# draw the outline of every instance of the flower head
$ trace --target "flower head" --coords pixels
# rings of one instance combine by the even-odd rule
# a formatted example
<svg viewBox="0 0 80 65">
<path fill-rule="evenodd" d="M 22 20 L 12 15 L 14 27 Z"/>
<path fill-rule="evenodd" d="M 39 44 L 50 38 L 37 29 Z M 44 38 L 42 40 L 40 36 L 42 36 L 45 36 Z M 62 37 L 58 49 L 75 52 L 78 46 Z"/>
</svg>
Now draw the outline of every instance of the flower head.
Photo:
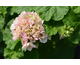
<svg viewBox="0 0 80 65">
<path fill-rule="evenodd" d="M 13 22 L 10 28 L 12 32 L 11 33 L 13 36 L 13 38 L 12 38 L 14 41 L 18 39 L 21 39 L 22 41 L 22 46 L 23 44 L 22 49 L 25 50 L 27 48 L 30 52 L 32 49 L 33 48 L 37 48 L 36 45 L 32 44 L 35 42 L 37 41 L 35 40 L 40 40 L 41 43 L 46 43 L 47 41 L 48 36 L 45 32 L 44 27 L 42 26 L 44 22 L 39 16 L 36 12 L 26 12 L 24 11 L 17 17 L 16 18 Z"/>
</svg>

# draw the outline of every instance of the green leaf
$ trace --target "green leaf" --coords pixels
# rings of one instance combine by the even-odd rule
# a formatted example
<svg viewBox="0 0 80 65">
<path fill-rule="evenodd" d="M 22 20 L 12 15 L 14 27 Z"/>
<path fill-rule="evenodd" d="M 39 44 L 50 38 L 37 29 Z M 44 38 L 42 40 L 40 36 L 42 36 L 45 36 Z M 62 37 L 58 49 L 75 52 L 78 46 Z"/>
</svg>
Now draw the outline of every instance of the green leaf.
<svg viewBox="0 0 80 65">
<path fill-rule="evenodd" d="M 57 30 L 58 31 L 56 27 L 48 26 L 49 25 L 44 25 L 46 33 L 51 36 L 52 35 L 53 35 L 57 34 Z"/>
<path fill-rule="evenodd" d="M 51 36 L 52 35 L 56 35 L 58 31 L 57 27 L 58 28 L 59 27 L 55 25 L 57 25 L 55 21 L 51 19 L 52 20 L 47 21 L 49 22 L 44 22 L 43 27 L 44 25 L 45 31 L 46 33 Z M 59 24 L 60 26 L 60 23 Z"/>
<path fill-rule="evenodd" d="M 23 56 L 24 56 L 23 52 L 21 51 L 17 51 L 6 48 L 4 50 L 4 55 L 5 59 L 18 59 Z"/>
<path fill-rule="evenodd" d="M 13 23 L 14 19 L 11 19 L 8 23 L 6 27 L 9 28 L 10 28 L 11 24 Z"/>
<path fill-rule="evenodd" d="M 56 27 L 53 27 L 51 31 L 51 32 L 53 35 L 57 34 L 57 30 L 58 31 Z"/>
<path fill-rule="evenodd" d="M 0 17 L 0 30 L 3 29 L 3 28 L 5 24 L 4 18 L 1 16 Z"/>
<path fill-rule="evenodd" d="M 2 14 L 5 18 L 5 14 L 7 13 L 7 7 L 9 6 L 0 6 L 0 14 Z"/>
<path fill-rule="evenodd" d="M 12 36 L 10 32 L 12 32 L 7 28 L 5 28 L 3 38 L 4 41 L 8 41 L 8 40 L 12 39 Z"/>
<path fill-rule="evenodd" d="M 48 21 L 51 19 L 52 16 L 53 20 L 58 21 L 62 19 L 63 19 L 64 15 L 66 15 L 69 9 L 69 7 L 67 6 L 51 6 L 53 7 L 49 6 L 42 6 L 44 7 L 40 6 L 42 7 L 37 6 L 37 8 L 36 6 L 34 10 L 38 13 L 39 13 L 40 16 L 43 20 Z"/>
<path fill-rule="evenodd" d="M 56 7 L 49 7 L 51 6 L 46 7 L 48 6 L 44 6 L 42 7 L 38 10 L 35 11 L 42 14 L 40 16 L 43 20 L 48 21 L 50 20 L 52 16 L 55 11 L 54 8 Z M 39 8 L 38 6 L 37 8 Z"/>
<path fill-rule="evenodd" d="M 80 6 L 73 6 L 71 7 L 74 12 L 76 13 L 80 13 Z"/>
<path fill-rule="evenodd" d="M 55 10 L 54 8 L 55 12 L 52 18 L 53 18 L 53 20 L 57 21 L 62 20 L 69 10 L 69 7 L 67 6 L 55 6 Z"/>
<path fill-rule="evenodd" d="M 8 13 L 12 15 L 15 13 L 19 14 L 23 11 L 30 12 L 32 11 L 32 7 L 28 6 L 14 6 L 10 9 L 12 10 Z"/>
<path fill-rule="evenodd" d="M 71 10 L 72 11 L 68 11 L 70 12 L 65 16 L 63 20 L 62 20 L 65 25 L 70 26 L 75 26 L 77 24 L 78 20 L 79 19 L 75 13 Z"/>
<path fill-rule="evenodd" d="M 4 35 L 3 34 L 3 39 L 5 42 L 6 45 L 7 43 L 7 48 L 14 49 L 18 41 L 19 40 L 14 41 L 13 39 L 12 41 L 12 34 L 10 33 L 11 31 L 7 28 L 5 28 Z"/>
<path fill-rule="evenodd" d="M 4 19 L 0 14 L 0 43 L 3 39 L 3 31 L 5 23 Z"/>
<path fill-rule="evenodd" d="M 12 43 L 10 43 L 10 45 L 7 44 L 7 46 L 9 46 L 9 47 L 7 47 L 4 49 L 4 56 L 6 59 L 18 59 L 24 56 L 24 54 L 23 51 L 21 47 L 22 47 L 21 40 L 16 40 L 16 43 L 13 43 L 13 44 L 15 44 L 15 46 L 13 45 L 12 46 L 14 46 L 14 49 L 11 49 L 10 46 Z M 12 42 L 12 41 L 11 41 Z"/>
<path fill-rule="evenodd" d="M 80 40 L 80 29 L 76 29 L 78 30 L 75 30 L 71 36 L 69 38 L 70 41 L 75 44 L 78 44 Z"/>
</svg>

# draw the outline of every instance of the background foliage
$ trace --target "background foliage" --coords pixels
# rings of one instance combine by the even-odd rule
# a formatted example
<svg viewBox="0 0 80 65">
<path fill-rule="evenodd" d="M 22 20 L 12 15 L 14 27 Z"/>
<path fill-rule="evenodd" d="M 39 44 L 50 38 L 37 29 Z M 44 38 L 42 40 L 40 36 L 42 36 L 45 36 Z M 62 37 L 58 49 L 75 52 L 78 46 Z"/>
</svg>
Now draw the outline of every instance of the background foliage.
<svg viewBox="0 0 80 65">
<path fill-rule="evenodd" d="M 6 59 L 20 59 L 18 58 L 23 59 L 21 58 L 26 59 L 73 59 L 74 57 L 74 50 L 77 45 L 80 45 L 80 6 L 0 6 L 0 52 L 4 57 Z M 22 11 L 30 12 L 34 11 L 37 12 L 44 21 L 44 24 L 43 25 L 45 28 L 46 33 L 51 36 L 52 35 L 51 41 L 48 40 L 48 42 L 44 44 L 39 42 L 38 40 L 35 44 L 39 44 L 39 45 L 38 49 L 34 49 L 31 51 L 25 50 L 27 51 L 24 51 L 20 48 L 22 47 L 21 42 L 20 40 L 13 41 L 12 38 L 10 27 L 13 21 Z M 64 29 L 64 26 L 68 27 L 69 26 L 74 28 L 74 30 L 72 34 L 71 33 L 69 37 L 67 37 L 63 36 L 65 37 L 60 36 L 62 35 L 64 31 L 65 33 Z"/>
</svg>

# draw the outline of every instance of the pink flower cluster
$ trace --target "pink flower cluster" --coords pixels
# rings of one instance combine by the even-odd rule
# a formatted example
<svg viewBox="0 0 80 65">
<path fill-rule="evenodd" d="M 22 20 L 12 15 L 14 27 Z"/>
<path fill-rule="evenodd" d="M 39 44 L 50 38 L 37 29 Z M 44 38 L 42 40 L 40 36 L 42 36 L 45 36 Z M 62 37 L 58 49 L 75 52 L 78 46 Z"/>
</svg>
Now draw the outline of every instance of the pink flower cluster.
<svg viewBox="0 0 80 65">
<path fill-rule="evenodd" d="M 13 22 L 10 28 L 12 32 L 11 33 L 13 36 L 13 38 L 12 38 L 14 41 L 18 39 L 21 39 L 22 41 L 22 46 L 23 44 L 22 49 L 25 50 L 26 48 L 30 51 L 33 49 L 31 48 L 36 48 L 38 47 L 34 44 L 33 43 L 37 41 L 35 40 L 40 40 L 41 43 L 46 43 L 47 41 L 47 39 L 51 39 L 51 37 L 50 37 L 46 34 L 43 26 L 42 26 L 44 21 L 42 20 L 36 12 L 26 12 L 24 11 L 17 17 L 16 18 Z"/>
</svg>

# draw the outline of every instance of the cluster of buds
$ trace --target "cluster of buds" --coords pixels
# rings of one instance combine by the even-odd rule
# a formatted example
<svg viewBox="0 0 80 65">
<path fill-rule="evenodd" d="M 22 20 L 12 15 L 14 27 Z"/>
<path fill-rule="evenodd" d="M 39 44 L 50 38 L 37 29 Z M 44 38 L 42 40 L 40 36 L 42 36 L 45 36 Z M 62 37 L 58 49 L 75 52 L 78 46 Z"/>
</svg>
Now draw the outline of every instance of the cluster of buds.
<svg viewBox="0 0 80 65">
<path fill-rule="evenodd" d="M 61 30 L 61 36 L 68 37 L 73 33 L 74 30 L 75 29 L 69 26 L 68 27 L 65 25 L 64 25 Z"/>
<path fill-rule="evenodd" d="M 22 41 L 22 46 L 23 44 L 22 49 L 25 50 L 26 50 L 26 47 L 30 52 L 32 49 L 33 48 L 39 48 L 34 44 L 33 43 L 37 41 L 35 40 L 40 40 L 41 43 L 46 43 L 48 38 L 50 41 L 51 37 L 46 34 L 43 26 L 42 26 L 44 21 L 42 20 L 36 12 L 26 12 L 24 11 L 17 17 L 16 18 L 13 22 L 10 28 L 11 29 L 11 33 L 13 36 L 13 38 L 12 38 L 14 41 L 18 39 L 21 39 Z"/>
</svg>

